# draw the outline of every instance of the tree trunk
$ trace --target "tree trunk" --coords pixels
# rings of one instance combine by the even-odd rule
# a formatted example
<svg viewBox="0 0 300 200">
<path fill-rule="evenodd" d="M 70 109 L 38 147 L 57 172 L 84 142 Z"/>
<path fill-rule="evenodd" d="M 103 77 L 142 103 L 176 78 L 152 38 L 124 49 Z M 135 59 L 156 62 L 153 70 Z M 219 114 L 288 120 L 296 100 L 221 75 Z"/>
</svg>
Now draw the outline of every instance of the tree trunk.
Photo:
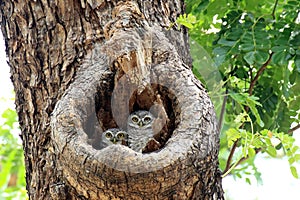
<svg viewBox="0 0 300 200">
<path fill-rule="evenodd" d="M 1 28 L 5 39 L 16 97 L 16 102 L 25 154 L 27 188 L 30 199 L 223 199 L 220 174 L 218 167 L 218 151 L 219 145 L 218 130 L 213 106 L 201 84 L 194 77 L 190 69 L 191 65 L 187 33 L 185 29 L 174 24 L 177 17 L 185 11 L 183 1 L 141 1 L 108 1 L 100 0 L 62 1 L 28 0 L 16 1 L 6 0 L 1 3 Z M 142 153 L 137 153 L 125 145 L 114 145 L 101 149 L 99 145 L 101 133 L 109 128 L 118 127 L 126 130 L 127 116 L 135 110 L 150 110 L 156 113 L 156 122 L 154 139 L 149 142 Z"/>
</svg>

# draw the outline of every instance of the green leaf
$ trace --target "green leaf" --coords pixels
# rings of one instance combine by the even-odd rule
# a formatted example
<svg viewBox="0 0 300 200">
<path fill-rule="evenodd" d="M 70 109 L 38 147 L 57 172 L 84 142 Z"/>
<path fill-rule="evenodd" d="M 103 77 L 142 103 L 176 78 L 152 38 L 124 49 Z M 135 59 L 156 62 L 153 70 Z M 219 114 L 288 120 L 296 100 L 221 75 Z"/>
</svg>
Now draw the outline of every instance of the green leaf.
<svg viewBox="0 0 300 200">
<path fill-rule="evenodd" d="M 243 29 L 234 27 L 234 29 L 233 27 L 229 33 L 227 33 L 226 38 L 227 39 L 232 41 L 236 41 L 240 40 L 240 38 L 243 33 Z"/>
<path fill-rule="evenodd" d="M 250 51 L 254 50 L 254 45 L 251 41 L 251 43 L 244 43 L 240 45 L 240 49 L 243 51 L 247 51 L 245 52 Z"/>
<path fill-rule="evenodd" d="M 261 51 L 249 51 L 251 52 L 247 52 L 244 56 L 245 61 L 250 65 L 254 65 L 256 62 L 256 64 L 260 64 L 260 65 L 265 63 L 268 59 L 269 58 L 269 54 L 267 52 Z"/>
<path fill-rule="evenodd" d="M 256 148 L 260 148 L 264 146 L 264 144 L 261 140 L 260 137 L 257 137 L 253 140 L 252 145 Z"/>
<path fill-rule="evenodd" d="M 192 9 L 195 9 L 195 5 L 197 5 L 202 1 L 200 0 L 188 0 L 190 1 L 186 1 L 186 10 L 189 14 L 190 13 L 194 10 Z"/>
<path fill-rule="evenodd" d="M 292 147 L 291 151 L 294 155 L 299 149 L 299 147 L 298 146 L 294 146 L 295 147 Z"/>
<path fill-rule="evenodd" d="M 227 40 L 223 38 L 222 38 L 218 41 L 219 42 L 217 43 L 222 45 L 231 47 L 235 45 L 236 43 L 236 41 L 233 41 Z"/>
<path fill-rule="evenodd" d="M 256 154 L 255 150 L 253 148 L 249 148 L 248 151 L 249 158 L 250 157 L 254 157 Z"/>
<path fill-rule="evenodd" d="M 251 185 L 251 182 L 249 178 L 248 177 L 245 179 L 246 183 L 249 183 L 247 184 Z"/>
<path fill-rule="evenodd" d="M 286 51 L 287 47 L 288 46 L 275 46 L 271 48 L 272 53 L 273 52 L 277 52 L 275 53 L 279 52 Z"/>
<path fill-rule="evenodd" d="M 196 13 L 198 13 L 206 9 L 209 3 L 209 0 L 202 0 L 199 4 L 194 10 L 193 12 Z"/>
<path fill-rule="evenodd" d="M 275 148 L 272 146 L 268 146 L 266 150 L 266 151 L 270 156 L 275 157 L 277 156 L 277 152 Z"/>
<path fill-rule="evenodd" d="M 294 158 L 296 162 L 300 161 L 300 154 L 296 154 L 295 153 Z"/>
<path fill-rule="evenodd" d="M 258 51 L 256 52 L 255 53 L 255 60 L 257 64 L 262 64 L 266 63 L 266 62 L 269 58 L 269 54 L 266 52 L 262 51 Z"/>
<path fill-rule="evenodd" d="M 292 165 L 295 161 L 296 160 L 292 157 L 291 156 L 288 160 L 290 165 Z"/>
<path fill-rule="evenodd" d="M 186 26 L 187 28 L 191 29 L 195 26 L 194 25 L 197 21 L 196 17 L 194 15 L 190 14 L 186 15 L 187 14 L 182 14 L 184 15 L 181 15 L 177 18 L 176 23 Z"/>
<path fill-rule="evenodd" d="M 266 145 L 271 146 L 273 146 L 272 142 L 270 137 L 266 137 L 265 140 Z"/>
<path fill-rule="evenodd" d="M 294 166 L 290 166 L 290 170 L 293 176 L 297 179 L 299 178 L 297 170 Z"/>
<path fill-rule="evenodd" d="M 288 1 L 288 5 L 289 4 L 293 6 L 299 6 L 299 1 L 298 1 L 290 0 L 292 1 Z"/>
<path fill-rule="evenodd" d="M 243 57 L 245 60 L 249 65 L 253 65 L 255 61 L 255 52 L 253 51 L 249 51 L 251 52 L 247 52 Z"/>
<path fill-rule="evenodd" d="M 216 65 L 219 66 L 225 61 L 226 55 L 229 49 L 229 47 L 218 47 L 213 50 L 213 54 L 215 55 L 215 59 L 214 60 Z"/>
<path fill-rule="evenodd" d="M 7 160 L 1 162 L 0 181 L 0 188 L 6 187 L 7 182 L 8 183 L 13 165 L 14 164 L 13 161 L 15 157 L 15 155 L 17 151 L 17 149 L 15 149 L 10 152 L 9 153 Z M 2 157 L 1 159 L 3 159 Z"/>
<path fill-rule="evenodd" d="M 248 102 L 248 106 L 255 117 L 256 118 L 256 122 L 257 122 L 259 126 L 263 127 L 264 126 L 264 122 L 262 121 L 257 109 L 254 103 L 252 102 Z"/>
<path fill-rule="evenodd" d="M 241 138 L 240 130 L 239 132 L 237 129 L 231 128 L 226 131 L 226 132 L 228 143 L 228 147 L 231 147 L 235 141 Z"/>
<path fill-rule="evenodd" d="M 289 54 L 285 51 L 280 51 L 282 52 L 277 52 L 273 54 L 272 60 L 274 64 L 281 65 L 285 65 L 287 64 L 287 60 L 286 57 L 287 59 L 287 54 Z"/>
<path fill-rule="evenodd" d="M 267 129 L 262 129 L 264 130 L 260 131 L 260 134 L 263 136 L 269 136 L 269 132 L 271 132 Z"/>
<path fill-rule="evenodd" d="M 228 94 L 233 98 L 233 99 L 239 103 L 239 104 L 244 105 L 246 101 L 245 98 L 245 96 L 241 94 L 237 93 L 234 93 L 232 92 Z"/>
<path fill-rule="evenodd" d="M 294 55 L 296 52 L 297 51 L 293 48 L 291 46 L 288 50 L 289 54 L 290 54 Z"/>
<path fill-rule="evenodd" d="M 264 24 L 262 25 L 263 27 L 259 27 L 259 29 L 256 29 L 255 32 L 255 36 L 256 44 L 258 45 L 262 43 L 263 44 L 269 44 L 268 36 L 269 38 L 269 36 L 267 32 L 263 30 L 259 30 L 262 28 L 266 28 L 263 26 L 265 26 Z"/>
<path fill-rule="evenodd" d="M 213 54 L 217 56 L 222 55 L 226 55 L 229 49 L 228 47 L 218 47 L 213 50 Z"/>
<path fill-rule="evenodd" d="M 300 55 L 297 55 L 295 58 L 295 63 L 296 69 L 300 74 Z"/>
<path fill-rule="evenodd" d="M 244 43 L 253 43 L 253 37 L 252 32 L 246 32 L 242 38 L 241 41 Z"/>
<path fill-rule="evenodd" d="M 256 105 L 261 106 L 261 105 L 258 101 L 257 102 L 258 98 L 254 96 L 249 96 L 249 94 L 247 93 L 243 93 L 239 94 L 235 93 L 229 93 L 230 96 L 236 101 L 240 104 L 245 106 L 249 107 L 252 113 L 255 117 L 258 124 L 262 127 L 264 126 L 264 125 L 263 121 L 262 121 L 260 116 L 256 107 Z"/>
<path fill-rule="evenodd" d="M 292 152 L 291 151 L 287 151 L 286 154 L 289 158 L 290 157 L 292 156 Z M 284 146 L 284 145 L 283 144 L 283 146 Z"/>
<path fill-rule="evenodd" d="M 7 109 L 3 112 L 2 116 L 5 120 L 5 124 L 9 126 L 12 130 L 13 127 L 13 124 L 17 121 L 16 118 L 17 120 L 17 115 L 15 111 L 9 108 Z"/>
<path fill-rule="evenodd" d="M 259 2 L 260 1 L 245 1 L 246 7 L 250 10 L 251 10 L 257 7 Z"/>
</svg>

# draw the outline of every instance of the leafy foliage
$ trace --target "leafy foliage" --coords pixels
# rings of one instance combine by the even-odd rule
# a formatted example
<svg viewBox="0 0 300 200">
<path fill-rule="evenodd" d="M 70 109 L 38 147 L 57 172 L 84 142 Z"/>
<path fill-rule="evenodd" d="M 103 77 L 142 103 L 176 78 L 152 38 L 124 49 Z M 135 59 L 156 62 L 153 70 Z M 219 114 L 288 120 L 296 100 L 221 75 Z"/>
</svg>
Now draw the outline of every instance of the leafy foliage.
<svg viewBox="0 0 300 200">
<path fill-rule="evenodd" d="M 0 199 L 8 199 L 6 200 L 15 199 L 26 199 L 27 193 L 26 195 L 25 182 L 25 172 L 23 152 L 22 146 L 18 140 L 18 136 L 12 133 L 19 129 L 16 124 L 17 120 L 16 112 L 8 108 L 8 109 L 3 112 L 2 117 L 4 120 L 0 127 L 0 162 L 1 160 L 0 169 Z"/>
<path fill-rule="evenodd" d="M 177 23 L 188 27 L 193 42 L 203 47 L 213 60 L 209 67 L 203 61 L 205 57 L 193 49 L 196 45 L 191 45 L 191 51 L 194 61 L 194 71 L 196 76 L 205 83 L 217 108 L 223 105 L 225 112 L 221 111 L 220 120 L 224 120 L 221 138 L 220 163 L 221 167 L 224 171 L 224 176 L 230 173 L 239 176 L 241 170 L 235 167 L 244 162 L 242 173 L 247 173 L 248 168 L 252 165 L 252 173 L 260 180 L 260 176 L 253 163 L 256 154 L 260 152 L 266 153 L 275 158 L 279 149 L 283 149 L 288 157 L 292 175 L 297 178 L 298 174 L 294 164 L 299 161 L 299 147 L 294 146 L 291 127 L 292 123 L 300 124 L 299 104 L 300 100 L 300 2 L 296 0 L 285 1 L 281 0 L 262 0 L 258 1 L 236 0 L 186 0 L 187 6 L 187 14 L 178 17 Z M 209 76 L 201 71 L 199 64 L 205 64 L 206 68 L 216 68 L 222 81 L 216 76 Z M 222 97 L 223 102 L 213 97 L 217 94 Z M 218 84 L 212 86 L 210 82 L 213 78 Z M 218 112 L 223 109 L 217 109 Z"/>
</svg>

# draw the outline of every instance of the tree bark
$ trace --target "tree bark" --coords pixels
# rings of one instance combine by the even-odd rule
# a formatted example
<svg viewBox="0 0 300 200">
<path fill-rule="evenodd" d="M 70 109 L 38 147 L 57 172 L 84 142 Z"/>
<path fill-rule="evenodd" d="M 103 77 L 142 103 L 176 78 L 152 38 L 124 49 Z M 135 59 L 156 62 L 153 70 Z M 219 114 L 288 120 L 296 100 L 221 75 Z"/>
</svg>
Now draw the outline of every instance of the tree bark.
<svg viewBox="0 0 300 200">
<path fill-rule="evenodd" d="M 169 1 L 121 1 L 89 0 L 73 1 L 69 0 L 61 1 L 30 0 L 16 1 L 4 0 L 1 4 L 1 27 L 5 40 L 7 53 L 16 95 L 16 104 L 25 154 L 27 188 L 30 199 L 223 199 L 220 174 L 218 167 L 218 153 L 219 143 L 218 130 L 213 105 L 199 81 L 192 75 L 187 32 L 174 23 L 177 17 L 184 12 L 184 4 L 181 0 Z M 155 141 L 158 145 L 149 142 L 144 153 L 135 152 L 124 145 L 114 145 L 103 149 L 99 148 L 99 134 L 110 128 L 117 127 L 126 129 L 126 119 L 129 113 L 139 109 L 156 111 L 157 123 Z"/>
</svg>

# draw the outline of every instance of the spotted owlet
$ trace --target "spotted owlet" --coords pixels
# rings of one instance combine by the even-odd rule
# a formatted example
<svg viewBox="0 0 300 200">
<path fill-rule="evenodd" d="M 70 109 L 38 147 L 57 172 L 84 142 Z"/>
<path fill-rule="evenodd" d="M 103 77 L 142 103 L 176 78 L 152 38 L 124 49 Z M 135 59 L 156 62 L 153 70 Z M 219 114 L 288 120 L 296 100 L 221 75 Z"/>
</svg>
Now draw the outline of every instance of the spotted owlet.
<svg viewBox="0 0 300 200">
<path fill-rule="evenodd" d="M 111 145 L 116 144 L 121 144 L 126 145 L 127 143 L 128 134 L 124 131 L 118 128 L 111 128 L 102 133 L 101 142 L 101 148 L 104 148 Z"/>
<path fill-rule="evenodd" d="M 148 141 L 152 139 L 153 137 L 153 132 L 152 125 L 155 119 L 153 115 L 148 111 L 143 110 L 139 110 L 134 112 L 129 115 L 127 123 L 127 127 L 128 139 L 129 147 L 135 151 L 140 152 L 142 152 L 143 148 L 147 145 Z"/>
</svg>

